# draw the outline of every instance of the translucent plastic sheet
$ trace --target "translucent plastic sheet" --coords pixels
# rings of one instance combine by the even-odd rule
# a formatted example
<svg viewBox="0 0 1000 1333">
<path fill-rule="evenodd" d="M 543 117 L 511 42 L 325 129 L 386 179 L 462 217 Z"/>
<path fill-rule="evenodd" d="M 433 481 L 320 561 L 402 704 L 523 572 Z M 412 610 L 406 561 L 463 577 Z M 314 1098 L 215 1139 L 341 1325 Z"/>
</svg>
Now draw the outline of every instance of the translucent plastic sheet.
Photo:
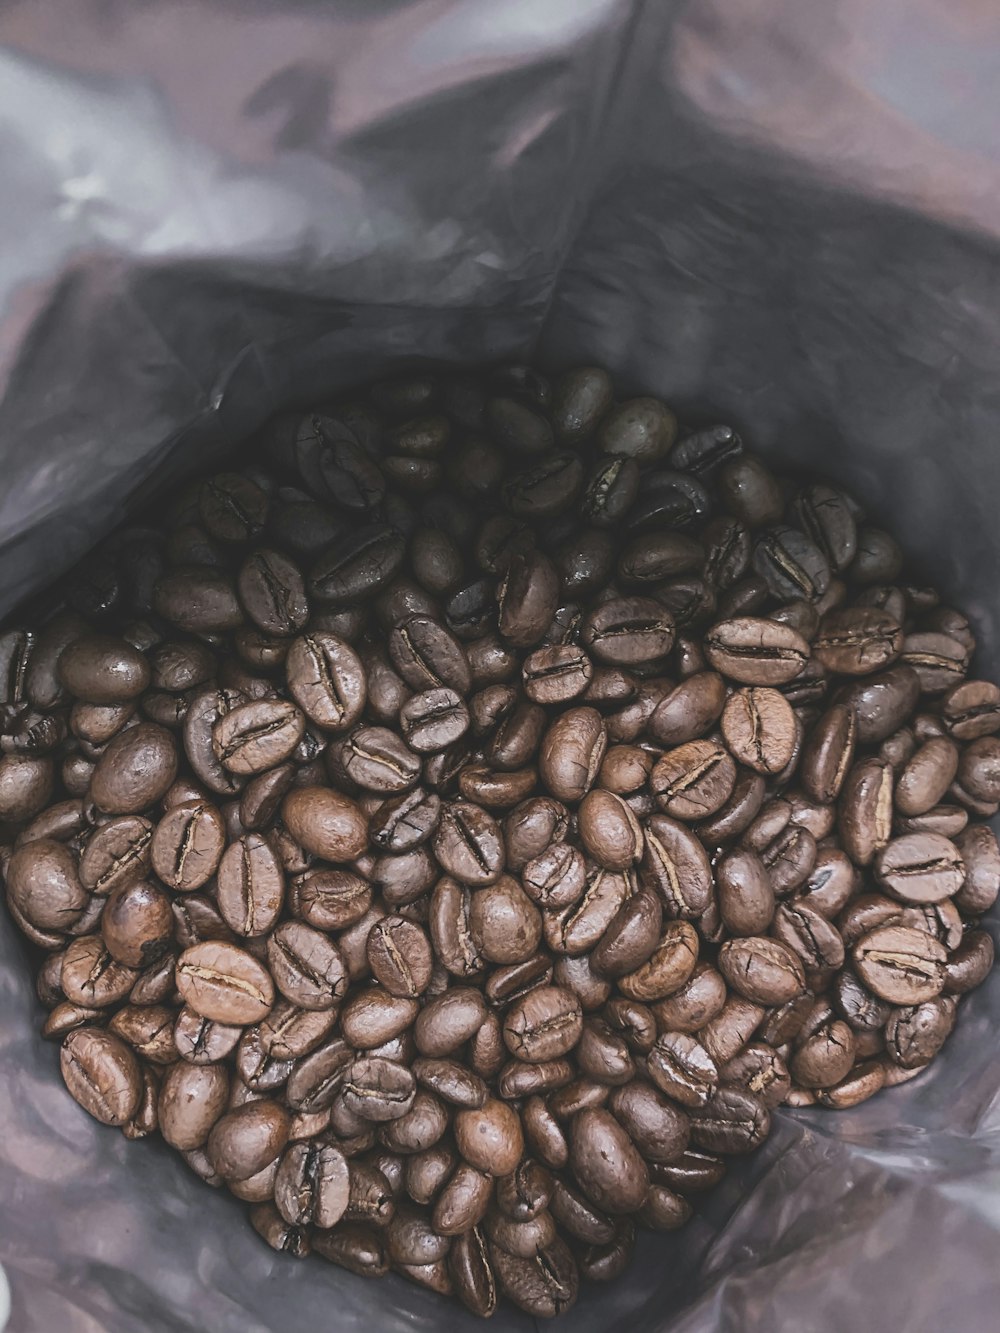
<svg viewBox="0 0 1000 1333">
<path fill-rule="evenodd" d="M 662 394 L 691 419 L 728 419 L 771 456 L 825 472 L 860 491 L 975 615 L 984 670 L 998 671 L 1000 466 L 999 16 L 979 0 L 826 0 L 822 5 L 790 0 L 502 0 L 9 0 L 0 13 L 0 545 L 0 605 L 8 609 L 49 580 L 163 481 L 228 450 L 280 403 L 312 401 L 409 356 L 471 362 L 536 353 L 553 365 L 598 360 L 628 385 Z M 645 1240 L 629 1278 L 585 1293 L 565 1327 L 638 1333 L 851 1333 L 867 1329 L 975 1333 L 996 1327 L 1000 1282 L 1000 975 L 969 1000 L 944 1055 L 924 1076 L 849 1113 L 784 1113 L 770 1142 L 684 1232 Z M 54 1046 L 42 1044 L 23 957 L 6 921 L 0 928 L 0 1258 L 11 1277 L 14 1333 L 152 1333 L 474 1328 L 477 1322 L 396 1278 L 370 1284 L 317 1261 L 299 1264 L 268 1252 L 241 1218 L 242 1207 L 210 1191 L 162 1146 L 130 1143 L 90 1121 L 63 1092 Z M 493 1327 L 527 1329 L 531 1322 L 504 1310 Z"/>
</svg>

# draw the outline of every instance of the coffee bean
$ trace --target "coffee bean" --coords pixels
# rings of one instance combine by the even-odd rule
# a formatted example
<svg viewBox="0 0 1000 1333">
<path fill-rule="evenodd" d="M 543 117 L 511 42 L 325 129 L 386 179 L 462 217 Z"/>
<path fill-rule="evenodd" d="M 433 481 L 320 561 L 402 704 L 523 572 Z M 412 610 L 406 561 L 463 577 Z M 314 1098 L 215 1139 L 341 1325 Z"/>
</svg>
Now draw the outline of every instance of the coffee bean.
<svg viewBox="0 0 1000 1333">
<path fill-rule="evenodd" d="M 709 740 L 696 740 L 671 750 L 656 763 L 651 774 L 650 785 L 662 809 L 668 814 L 681 819 L 696 819 L 708 816 L 719 810 L 732 793 L 736 775 L 736 768 L 732 758 L 720 745 Z"/>
<path fill-rule="evenodd" d="M 896 1005 L 913 1005 L 935 998 L 943 989 L 947 956 L 943 946 L 923 931 L 897 925 L 887 925 L 870 930 L 853 946 L 852 955 L 860 979 L 877 995 Z"/>
<path fill-rule="evenodd" d="M 752 1001 L 769 1007 L 786 1003 L 806 988 L 802 964 L 796 954 L 780 941 L 757 936 L 724 942 L 719 952 L 719 968 L 726 980 L 741 994 Z"/>
<path fill-rule="evenodd" d="M 851 1028 L 843 1021 L 835 1019 L 824 1023 L 803 1042 L 799 1045 L 791 1061 L 791 1073 L 797 1084 L 806 1088 L 828 1088 L 836 1085 L 846 1076 L 854 1062 L 855 1052 L 855 1038 Z"/>
<path fill-rule="evenodd" d="M 947 839 L 932 833 L 915 833 L 893 839 L 877 854 L 874 871 L 878 882 L 894 896 L 906 902 L 921 903 L 939 902 L 956 893 L 964 883 L 965 869 L 957 847 Z"/>
<path fill-rule="evenodd" d="M 886 760 L 870 757 L 856 763 L 848 772 L 841 795 L 839 810 L 838 830 L 845 849 L 856 865 L 869 866 L 875 857 L 889 842 L 892 831 L 892 815 L 894 788 L 894 772 Z"/>
<path fill-rule="evenodd" d="M 372 974 L 393 995 L 413 998 L 423 993 L 429 985 L 433 962 L 431 946 L 426 934 L 418 925 L 396 916 L 386 916 L 372 928 L 367 940 L 367 955 Z"/>
<path fill-rule="evenodd" d="M 320 1010 L 329 1008 L 344 995 L 347 987 L 347 977 L 343 960 L 338 948 L 325 934 L 300 922 L 286 921 L 274 929 L 267 938 L 266 953 L 269 967 L 276 987 L 289 1000 L 302 1008 Z M 183 967 L 183 957 L 177 970 Z"/>
<path fill-rule="evenodd" d="M 449 1055 L 473 1036 L 485 1019 L 486 1011 L 480 992 L 469 987 L 451 987 L 441 995 L 428 1002 L 421 1011 L 415 1026 L 415 1036 L 417 1047 L 421 1054 L 430 1057 L 441 1057 Z"/>
<path fill-rule="evenodd" d="M 138 1105 L 142 1087 L 138 1063 L 129 1048 L 117 1037 L 97 1027 L 84 1026 L 68 1033 L 63 1043 L 60 1054 L 60 1066 L 63 1078 L 71 1095 L 93 1117 L 107 1125 L 124 1125 L 131 1119 Z"/>
<path fill-rule="evenodd" d="M 604 602 L 587 617 L 582 628 L 581 641 L 585 649 L 600 662 L 618 666 L 630 667 L 651 662 L 666 655 L 674 644 L 674 617 L 658 602 L 644 597 L 627 597 Z"/>
<path fill-rule="evenodd" d="M 778 691 L 762 687 L 735 690 L 727 700 L 721 718 L 722 733 L 730 752 L 737 761 L 758 772 L 769 774 L 780 773 L 788 764 L 794 752 L 796 735 L 795 720 L 791 707 Z"/>
<path fill-rule="evenodd" d="M 520 1121 L 516 1112 L 505 1103 L 489 1097 L 480 1108 L 461 1110 L 456 1113 L 454 1123 L 455 1140 L 460 1152 L 469 1165 L 489 1176 L 505 1176 L 515 1169 L 523 1153 L 524 1143 Z"/>
<path fill-rule="evenodd" d="M 362 853 L 367 845 L 367 822 L 356 804 L 338 792 L 317 785 L 294 788 L 285 798 L 282 805 L 282 816 L 289 832 L 307 850 L 324 859 L 336 862 L 349 862 Z"/>
<path fill-rule="evenodd" d="M 160 821 L 156 828 L 149 846 L 149 856 L 152 867 L 161 880 L 173 889 L 186 892 L 199 888 L 209 880 L 218 867 L 226 842 L 224 821 L 216 807 L 202 801 L 186 801 L 171 808 Z"/>
<path fill-rule="evenodd" d="M 744 616 L 712 625 L 705 635 L 705 651 L 709 661 L 715 669 L 731 679 L 744 684 L 774 686 L 794 679 L 802 670 L 810 654 L 807 642 L 796 631 L 773 621 Z"/>
<path fill-rule="evenodd" d="M 582 1111 L 574 1118 L 570 1128 L 570 1163 L 574 1174 L 585 1194 L 600 1208 L 612 1214 L 629 1213 L 642 1206 L 649 1187 L 649 1178 L 645 1164 L 628 1134 L 608 1111 L 603 1109 L 588 1109 Z"/>
<path fill-rule="evenodd" d="M 185 1003 L 202 1016 L 225 1024 L 242 1025 L 260 1021 L 270 1010 L 274 997 L 274 987 L 271 977 L 254 957 L 233 945 L 221 941 L 209 940 L 186 949 L 178 961 L 176 971 L 176 985 Z"/>
<path fill-rule="evenodd" d="M 578 831 L 585 851 L 606 869 L 623 871 L 640 858 L 643 846 L 643 834 L 638 820 L 620 797 L 601 789 L 593 789 L 585 795 L 578 810 Z"/>
<path fill-rule="evenodd" d="M 763 1101 L 753 1093 L 737 1086 L 723 1086 L 718 1089 L 707 1103 L 692 1114 L 691 1133 L 695 1144 L 712 1152 L 741 1153 L 751 1151 L 763 1142 L 770 1130 L 770 1115 Z"/>
<path fill-rule="evenodd" d="M 113 815 L 139 813 L 150 808 L 161 798 L 173 782 L 177 772 L 178 758 L 176 746 L 168 731 L 151 723 L 138 723 L 112 739 L 98 761 L 91 780 L 90 793 L 94 802 L 102 812 Z"/>
<path fill-rule="evenodd" d="M 550 726 L 543 739 L 539 760 L 539 770 L 542 781 L 556 799 L 575 803 L 582 799 L 594 784 L 607 744 L 607 733 L 599 713 L 594 708 L 583 707 L 565 710 Z"/>
<path fill-rule="evenodd" d="M 336 732 L 347 731 L 357 722 L 365 705 L 367 692 L 364 668 L 355 650 L 339 636 L 328 632 L 315 631 L 293 640 L 284 662 L 289 692 L 308 718 L 321 727 Z"/>
<path fill-rule="evenodd" d="M 434 854 L 445 871 L 464 883 L 476 886 L 485 886 L 496 882 L 502 871 L 504 851 L 502 833 L 491 815 L 480 806 L 464 801 L 456 801 L 443 806 L 439 824 L 433 839 Z"/>
<path fill-rule="evenodd" d="M 108 951 L 115 961 L 131 968 L 142 968 L 154 963 L 170 949 L 175 926 L 169 898 L 160 886 L 147 882 L 140 882 L 116 888 L 106 899 L 101 916 L 101 932 Z"/>
<path fill-rule="evenodd" d="M 218 866 L 216 900 L 222 917 L 236 934 L 251 937 L 264 936 L 276 925 L 285 897 L 284 873 L 273 848 L 264 836 L 258 833 L 250 833 L 229 845 Z"/>
</svg>

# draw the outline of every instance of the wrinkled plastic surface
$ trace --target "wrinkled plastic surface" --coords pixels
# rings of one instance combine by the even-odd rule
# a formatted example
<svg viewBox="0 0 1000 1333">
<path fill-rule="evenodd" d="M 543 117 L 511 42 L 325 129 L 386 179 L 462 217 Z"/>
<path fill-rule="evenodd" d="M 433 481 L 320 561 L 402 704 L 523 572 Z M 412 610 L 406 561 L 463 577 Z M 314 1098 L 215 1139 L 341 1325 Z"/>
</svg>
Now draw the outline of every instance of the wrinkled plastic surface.
<svg viewBox="0 0 1000 1333">
<path fill-rule="evenodd" d="M 981 1 L 759 0 L 503 0 L 10 0 L 0 15 L 0 458 L 0 604 L 7 609 L 47 582 L 162 481 L 227 450 L 280 403 L 314 400 L 411 355 L 465 363 L 538 353 L 552 365 L 601 361 L 627 386 L 661 393 L 692 419 L 728 419 L 771 456 L 854 486 L 975 616 L 984 670 L 998 671 L 1000 460 L 1000 202 L 1000 17 Z M 842 1333 L 875 1328 L 979 1333 L 996 1325 L 1000 1290 L 1000 975 L 964 1004 L 958 1030 L 932 1071 L 852 1112 L 783 1114 L 770 1141 L 681 1234 L 646 1238 L 625 1281 L 586 1292 L 564 1327 L 637 1333 Z M 209 1190 L 161 1145 L 131 1144 L 90 1120 L 64 1092 L 10 925 L 0 929 L 0 1253 L 12 1280 L 15 1333 L 174 1333 L 479 1327 L 398 1278 L 370 1284 L 315 1260 L 301 1265 L 266 1250 L 232 1203 Z M 492 1327 L 527 1330 L 532 1322 L 504 1310 Z"/>
</svg>

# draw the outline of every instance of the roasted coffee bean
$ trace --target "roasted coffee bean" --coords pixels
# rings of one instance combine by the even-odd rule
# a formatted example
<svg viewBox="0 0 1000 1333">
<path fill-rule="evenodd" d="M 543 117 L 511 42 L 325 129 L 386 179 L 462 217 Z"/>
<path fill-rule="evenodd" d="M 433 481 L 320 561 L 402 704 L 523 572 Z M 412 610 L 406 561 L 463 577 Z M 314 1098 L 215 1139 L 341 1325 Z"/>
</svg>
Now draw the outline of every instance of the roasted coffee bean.
<svg viewBox="0 0 1000 1333">
<path fill-rule="evenodd" d="M 726 744 L 735 759 L 755 771 L 771 775 L 779 773 L 788 765 L 794 752 L 796 737 L 795 719 L 791 707 L 778 691 L 761 686 L 735 690 L 729 697 L 722 712 L 721 727 Z"/>
<path fill-rule="evenodd" d="M 754 936 L 766 930 L 774 914 L 775 896 L 773 885 L 764 863 L 755 852 L 744 848 L 736 848 L 721 857 L 716 866 L 718 905 L 722 921 L 731 935 Z"/>
<path fill-rule="evenodd" d="M 862 679 L 845 690 L 842 701 L 854 710 L 857 718 L 857 742 L 864 745 L 881 742 L 898 730 L 915 710 L 920 693 L 920 680 L 913 668 L 902 661 L 887 670 Z"/>
<path fill-rule="evenodd" d="M 589 656 L 578 646 L 570 644 L 548 646 L 537 649 L 526 658 L 522 668 L 525 693 L 535 703 L 547 705 L 563 703 L 582 694 L 593 678 L 594 668 Z"/>
<path fill-rule="evenodd" d="M 953 742 L 942 736 L 925 741 L 906 762 L 897 776 L 894 798 L 897 810 L 904 816 L 917 816 L 928 812 L 942 800 L 956 776 L 959 763 L 959 751 Z"/>
<path fill-rule="evenodd" d="M 258 1022 L 267 1015 L 274 1001 L 274 987 L 271 976 L 252 955 L 233 945 L 221 941 L 210 940 L 188 947 L 177 962 L 176 985 L 183 999 L 197 1014 L 224 1024 L 240 1025 Z"/>
<path fill-rule="evenodd" d="M 837 929 L 823 916 L 801 899 L 778 905 L 773 919 L 772 930 L 777 939 L 795 954 L 810 973 L 817 973 L 842 966 L 844 961 L 844 943 Z"/>
<path fill-rule="evenodd" d="M 125 998 L 139 975 L 137 969 L 116 960 L 107 948 L 101 935 L 85 935 L 70 942 L 64 953 L 60 983 L 66 998 L 70 1003 L 100 1010 Z"/>
<path fill-rule="evenodd" d="M 324 859 L 336 862 L 349 862 L 361 854 L 367 846 L 367 823 L 359 807 L 352 801 L 338 792 L 319 786 L 295 787 L 282 802 L 282 816 L 288 831 L 306 850 Z"/>
<path fill-rule="evenodd" d="M 643 846 L 642 829 L 634 814 L 620 797 L 601 789 L 594 789 L 587 793 L 581 802 L 577 816 L 577 829 L 585 851 L 600 865 L 606 869 L 623 871 L 639 859 Z"/>
<path fill-rule="evenodd" d="M 736 1154 L 751 1151 L 766 1139 L 770 1129 L 770 1116 L 766 1106 L 761 1098 L 741 1087 L 733 1086 L 722 1086 L 715 1092 L 707 1103 L 693 1112 L 691 1120 L 691 1135 L 695 1144 L 710 1151 Z"/>
<path fill-rule="evenodd" d="M 667 1031 L 658 1038 L 647 1058 L 647 1068 L 650 1076 L 659 1089 L 677 1102 L 688 1107 L 705 1106 L 718 1086 L 718 1067 L 713 1058 L 695 1038 L 688 1034 Z"/>
<path fill-rule="evenodd" d="M 105 901 L 100 921 L 102 937 L 109 953 L 115 961 L 131 968 L 143 968 L 152 964 L 169 951 L 172 942 L 174 921 L 169 898 L 162 888 L 151 882 L 139 882 L 114 889 Z"/>
<path fill-rule="evenodd" d="M 799 597 L 814 601 L 822 597 L 829 585 L 831 574 L 830 567 L 824 554 L 812 540 L 797 529 L 786 525 L 778 525 L 764 531 L 758 538 L 753 549 L 752 563 L 754 568 L 766 582 L 771 593 L 776 597 L 784 599 Z"/>
<path fill-rule="evenodd" d="M 813 644 L 813 652 L 827 670 L 834 673 L 860 676 L 881 670 L 900 655 L 903 643 L 903 635 L 899 624 L 886 612 L 873 607 L 858 607 L 831 611 L 824 616 Z"/>
<path fill-rule="evenodd" d="M 158 1121 L 161 1134 L 171 1146 L 185 1151 L 204 1147 L 213 1127 L 226 1110 L 230 1087 L 230 1073 L 223 1064 L 213 1063 L 197 1065 L 179 1061 L 166 1072 L 159 1091 L 158 1104 Z"/>
<path fill-rule="evenodd" d="M 778 940 L 772 940 L 759 935 L 725 942 L 720 949 L 718 959 L 720 971 L 733 988 L 750 1000 L 769 1007 L 786 1003 L 806 988 L 802 964 L 797 954 Z"/>
<path fill-rule="evenodd" d="M 433 839 L 434 854 L 445 871 L 464 883 L 476 886 L 485 886 L 496 882 L 502 871 L 504 851 L 502 834 L 493 817 L 481 807 L 468 802 L 456 801 L 442 807 L 439 824 Z"/>
<path fill-rule="evenodd" d="M 574 1117 L 570 1127 L 570 1163 L 574 1174 L 585 1194 L 597 1207 L 612 1214 L 629 1213 L 641 1207 L 649 1187 L 649 1179 L 646 1166 L 631 1138 L 609 1111 L 601 1108 L 584 1109 Z"/>
<path fill-rule="evenodd" d="M 731 795 L 736 777 L 736 766 L 731 756 L 718 744 L 709 740 L 695 740 L 671 750 L 656 763 L 651 774 L 650 785 L 662 809 L 668 814 L 681 819 L 700 819 L 715 813 Z"/>
<path fill-rule="evenodd" d="M 455 1141 L 462 1156 L 471 1166 L 489 1176 L 505 1176 L 515 1169 L 522 1156 L 524 1143 L 520 1121 L 516 1112 L 504 1102 L 489 1097 L 480 1108 L 461 1110 L 456 1113 L 454 1121 Z"/>
<path fill-rule="evenodd" d="M 784 1060 L 771 1046 L 762 1042 L 750 1044 L 719 1070 L 722 1083 L 736 1085 L 760 1098 L 769 1111 L 781 1105 L 791 1088 L 791 1078 Z"/>
<path fill-rule="evenodd" d="M 172 807 L 158 823 L 148 848 L 149 859 L 153 869 L 162 881 L 175 890 L 187 892 L 201 887 L 212 877 L 218 866 L 226 843 L 225 824 L 217 808 L 204 801 L 186 801 Z"/>
<path fill-rule="evenodd" d="M 307 578 L 307 592 L 321 602 L 332 607 L 348 606 L 388 583 L 398 571 L 405 556 L 405 539 L 400 531 L 386 524 L 373 524 L 346 531 L 322 551 L 313 563 Z"/>
<path fill-rule="evenodd" d="M 555 719 L 543 737 L 539 759 L 539 773 L 544 784 L 557 799 L 573 803 L 580 801 L 593 785 L 602 762 L 607 744 L 607 731 L 599 713 L 593 708 L 581 707 L 566 710 Z"/>
<path fill-rule="evenodd" d="M 965 879 L 953 900 L 961 911 L 976 916 L 986 912 L 993 906 L 1000 891 L 1000 852 L 995 833 L 986 825 L 973 825 L 958 833 L 954 840 L 965 867 Z"/>
<path fill-rule="evenodd" d="M 539 952 L 520 962 L 496 968 L 490 975 L 484 987 L 484 993 L 488 1002 L 494 1007 L 503 1008 L 516 1003 L 537 986 L 547 985 L 552 980 L 553 964 L 551 959 L 545 952 Z"/>
<path fill-rule="evenodd" d="M 731 679 L 744 684 L 775 686 L 791 680 L 801 672 L 809 657 L 809 646 L 800 635 L 788 627 L 769 620 L 743 617 L 717 623 L 706 632 L 704 643 L 706 655 L 714 668 Z"/>
<path fill-rule="evenodd" d="M 980 985 L 989 973 L 994 961 L 994 944 L 991 936 L 985 930 L 974 930 L 967 933 L 951 955 L 945 967 L 945 991 L 952 995 L 960 995 Z"/>
<path fill-rule="evenodd" d="M 124 1126 L 136 1112 L 142 1092 L 142 1082 L 138 1063 L 128 1046 L 117 1037 L 97 1027 L 85 1026 L 69 1032 L 63 1043 L 60 1054 L 60 1065 L 63 1078 L 70 1093 L 81 1106 L 103 1124 Z"/>
<path fill-rule="evenodd" d="M 838 830 L 845 849 L 856 865 L 865 866 L 871 864 L 877 853 L 887 846 L 891 837 L 894 788 L 894 775 L 891 765 L 883 759 L 869 757 L 856 763 L 848 772 L 841 795 L 839 807 Z"/>
<path fill-rule="evenodd" d="M 367 955 L 373 976 L 392 995 L 414 998 L 424 992 L 429 984 L 433 963 L 431 946 L 426 934 L 418 925 L 396 916 L 386 916 L 372 928 L 367 940 Z"/>
<path fill-rule="evenodd" d="M 582 1015 L 578 999 L 569 992 L 555 986 L 543 986 L 534 989 L 507 1013 L 503 1028 L 504 1040 L 511 1053 L 518 1059 L 530 1062 L 552 1061 L 565 1054 L 575 1046 L 582 1030 Z"/>
<path fill-rule="evenodd" d="M 583 895 L 572 905 L 557 911 L 547 911 L 543 920 L 544 937 L 549 947 L 553 952 L 574 955 L 583 954 L 595 947 L 628 895 L 628 883 L 623 875 L 594 866 L 589 873 Z"/>
<path fill-rule="evenodd" d="M 582 646 L 600 662 L 628 668 L 651 662 L 668 654 L 674 642 L 674 620 L 659 601 L 641 597 L 627 597 L 604 602 L 585 620 L 581 634 Z"/>
<path fill-rule="evenodd" d="M 627 520 L 627 530 L 631 532 L 658 530 L 664 527 L 680 529 L 693 527 L 702 523 L 710 511 L 711 499 L 707 488 L 695 477 L 668 468 L 648 473 L 639 498 L 632 508 Z"/>
<path fill-rule="evenodd" d="M 854 964 L 860 978 L 876 995 L 896 1005 L 913 1005 L 935 998 L 942 990 L 945 979 L 946 951 L 941 944 L 923 931 L 899 925 L 886 925 L 871 930 L 854 945 L 852 952 Z"/>
<path fill-rule="evenodd" d="M 329 1008 L 344 995 L 347 988 L 347 976 L 343 959 L 337 947 L 325 934 L 297 921 L 286 921 L 273 930 L 267 940 L 266 955 L 275 986 L 291 1002 L 303 1008 L 320 1010 Z"/>
<path fill-rule="evenodd" d="M 799 778 L 808 796 L 821 803 L 830 803 L 837 800 L 853 761 L 857 735 L 856 713 L 848 705 L 835 704 L 822 715 L 812 729 L 803 746 L 799 767 Z"/>
<path fill-rule="evenodd" d="M 151 723 L 139 723 L 113 737 L 99 758 L 91 780 L 90 795 L 99 810 L 106 814 L 117 815 L 139 813 L 150 808 L 162 797 L 173 782 L 177 772 L 178 756 L 176 744 L 168 731 Z"/>
<path fill-rule="evenodd" d="M 712 873 L 707 854 L 698 838 L 682 824 L 665 816 L 653 815 L 647 821 L 640 873 L 644 886 L 658 893 L 663 900 L 666 915 L 693 918 L 699 916 L 709 904 L 712 891 Z"/>
<path fill-rule="evenodd" d="M 285 659 L 285 668 L 289 691 L 306 716 L 317 725 L 334 732 L 347 731 L 357 722 L 365 705 L 367 692 L 364 668 L 355 650 L 341 638 L 329 632 L 314 631 L 292 641 Z"/>
<path fill-rule="evenodd" d="M 107 894 L 106 879 L 96 875 L 88 863 L 86 888 L 83 882 L 84 872 L 82 863 L 78 875 L 76 859 L 64 843 L 42 838 L 15 849 L 6 868 L 6 883 L 9 902 L 33 925 L 42 930 L 67 931 L 80 919 L 89 902 L 88 888 Z"/>
<path fill-rule="evenodd" d="M 914 833 L 893 839 L 878 853 L 875 863 L 875 876 L 881 886 L 894 896 L 905 902 L 920 904 L 940 902 L 956 893 L 964 883 L 965 869 L 960 853 L 954 843 L 934 833 Z"/>
<path fill-rule="evenodd" d="M 764 1008 L 745 998 L 730 995 L 718 1015 L 707 1023 L 698 1033 L 701 1045 L 717 1066 L 727 1063 L 745 1046 L 763 1022 L 766 1012 Z"/>
<path fill-rule="evenodd" d="M 944 725 L 955 739 L 963 741 L 973 740 L 1000 730 L 1000 687 L 991 682 L 977 681 L 964 681 L 948 690 L 941 700 L 941 717 Z"/>
<path fill-rule="evenodd" d="M 832 1087 L 839 1083 L 847 1074 L 854 1062 L 855 1054 L 855 1040 L 853 1031 L 845 1022 L 835 1019 L 824 1023 L 798 1046 L 792 1058 L 790 1068 L 793 1079 L 799 1086 L 812 1089 Z"/>
</svg>

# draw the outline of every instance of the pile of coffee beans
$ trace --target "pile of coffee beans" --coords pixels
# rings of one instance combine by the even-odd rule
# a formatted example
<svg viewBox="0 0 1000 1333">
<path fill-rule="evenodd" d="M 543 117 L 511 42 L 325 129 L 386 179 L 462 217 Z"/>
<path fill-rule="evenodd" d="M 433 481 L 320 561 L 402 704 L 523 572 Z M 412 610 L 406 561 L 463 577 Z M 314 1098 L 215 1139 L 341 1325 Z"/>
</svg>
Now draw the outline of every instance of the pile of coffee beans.
<svg viewBox="0 0 1000 1333">
<path fill-rule="evenodd" d="M 608 1280 L 624 1271 L 638 1227 L 679 1228 L 736 1155 L 762 1144 L 778 1105 L 844 1108 L 921 1073 L 953 1029 L 959 998 L 985 978 L 994 960 L 990 935 L 977 924 L 1000 890 L 1000 849 L 985 822 L 1000 804 L 1000 688 L 966 676 L 975 644 L 968 620 L 930 589 L 903 581 L 898 545 L 837 487 L 774 476 L 729 427 L 684 432 L 661 401 L 616 398 L 607 373 L 588 367 L 550 378 L 510 365 L 478 376 L 412 374 L 270 425 L 229 470 L 189 485 L 148 520 L 114 534 L 75 572 L 46 620 L 0 636 L 2 868 L 11 915 L 39 954 L 38 991 L 69 1091 L 94 1117 L 136 1139 L 158 1132 L 204 1180 L 249 1202 L 252 1224 L 271 1247 L 375 1276 L 392 1270 L 489 1316 L 502 1294 L 536 1317 L 565 1311 L 583 1279 Z"/>
</svg>

